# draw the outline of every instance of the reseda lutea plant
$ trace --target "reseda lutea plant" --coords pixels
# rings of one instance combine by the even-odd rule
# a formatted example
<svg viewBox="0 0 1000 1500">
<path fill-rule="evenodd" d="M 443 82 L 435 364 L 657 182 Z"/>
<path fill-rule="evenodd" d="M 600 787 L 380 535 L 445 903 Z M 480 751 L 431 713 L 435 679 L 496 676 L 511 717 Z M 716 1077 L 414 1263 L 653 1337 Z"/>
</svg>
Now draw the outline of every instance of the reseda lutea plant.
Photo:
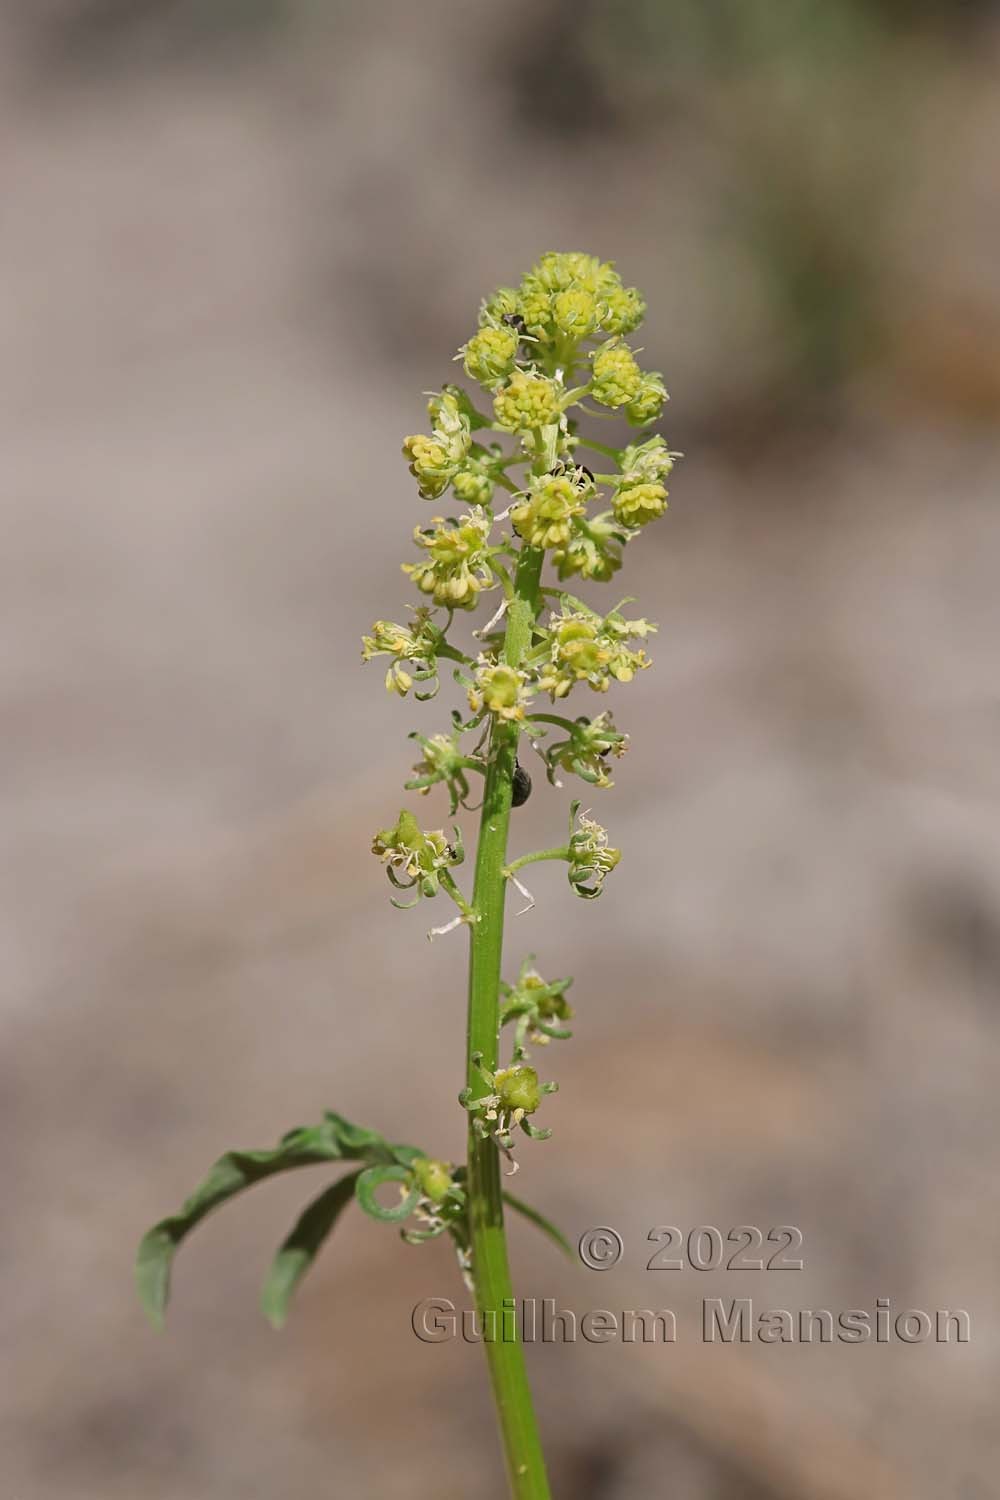
<svg viewBox="0 0 1000 1500">
<path fill-rule="evenodd" d="M 172 1257 L 183 1238 L 212 1208 L 266 1176 L 321 1161 L 356 1164 L 308 1205 L 280 1248 L 264 1284 L 263 1309 L 276 1325 L 283 1323 L 292 1294 L 344 1208 L 353 1198 L 372 1219 L 399 1224 L 409 1244 L 449 1235 L 487 1330 L 497 1327 L 511 1288 L 504 1229 L 504 1204 L 520 1212 L 567 1249 L 561 1235 L 540 1214 L 502 1188 L 501 1169 L 516 1171 L 515 1131 L 537 1142 L 550 1136 L 545 1101 L 558 1085 L 540 1081 L 529 1049 L 569 1037 L 568 979 L 545 981 L 528 958 L 511 985 L 501 979 L 501 956 L 507 887 L 514 886 L 527 910 L 534 901 L 520 874 L 533 862 L 562 861 L 574 894 L 594 900 L 621 858 L 603 828 L 573 799 L 564 843 L 507 860 L 509 815 L 532 793 L 528 751 L 538 756 L 552 785 L 571 775 L 596 790 L 612 786 L 609 767 L 628 747 L 608 710 L 571 717 L 557 710 L 577 687 L 601 694 L 650 665 L 643 644 L 656 627 L 622 612 L 628 600 L 597 610 L 564 586 L 610 582 L 621 567 L 624 548 L 667 509 L 665 481 L 677 456 L 647 428 L 659 418 L 666 393 L 660 374 L 642 370 L 627 340 L 646 310 L 637 289 L 625 287 L 612 265 L 580 253 L 548 253 L 515 288 L 501 288 L 481 305 L 478 329 L 458 353 L 466 372 L 486 393 L 486 411 L 456 384 L 446 384 L 429 402 L 430 433 L 407 437 L 402 449 L 424 500 L 453 495 L 465 510 L 415 527 L 416 560 L 402 564 L 421 601 L 403 625 L 379 619 L 363 642 L 363 659 L 385 658 L 387 690 L 423 702 L 436 697 L 446 670 L 464 691 L 465 703 L 437 733 L 411 735 L 420 754 L 405 788 L 426 795 L 441 786 L 452 817 L 478 794 L 481 813 L 471 892 L 458 882 L 465 855 L 460 829 L 426 828 L 410 809 L 376 834 L 372 845 L 403 908 L 443 896 L 452 914 L 430 928 L 431 938 L 466 926 L 470 939 L 466 1079 L 458 1099 L 468 1119 L 468 1161 L 458 1167 L 327 1113 L 316 1126 L 293 1130 L 272 1150 L 226 1153 L 178 1213 L 154 1226 L 139 1247 L 139 1294 L 157 1324 L 166 1306 Z M 520 1345 L 487 1336 L 485 1344 L 513 1497 L 543 1500 L 549 1492 Z M 620 449 L 581 434 L 581 418 L 617 415 L 642 432 Z M 456 625 L 482 605 L 489 618 L 460 641 Z"/>
</svg>

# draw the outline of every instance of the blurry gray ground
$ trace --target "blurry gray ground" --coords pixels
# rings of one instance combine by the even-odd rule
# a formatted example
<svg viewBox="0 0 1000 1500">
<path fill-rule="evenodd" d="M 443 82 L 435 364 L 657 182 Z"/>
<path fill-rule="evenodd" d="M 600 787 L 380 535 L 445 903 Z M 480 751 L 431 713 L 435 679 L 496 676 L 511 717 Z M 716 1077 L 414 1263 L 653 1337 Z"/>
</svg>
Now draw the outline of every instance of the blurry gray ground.
<svg viewBox="0 0 1000 1500">
<path fill-rule="evenodd" d="M 627 856 L 596 909 L 572 902 L 557 873 L 536 878 L 537 910 L 511 925 L 508 968 L 534 949 L 547 973 L 576 972 L 577 1039 L 543 1064 L 562 1081 L 551 1144 L 525 1152 L 519 1187 L 568 1228 L 615 1224 L 627 1240 L 621 1268 L 598 1277 L 514 1229 L 518 1291 L 584 1308 L 672 1305 L 688 1334 L 674 1348 L 555 1346 L 532 1356 L 559 1494 L 581 1500 L 656 1494 L 686 1499 L 988 1496 L 996 1469 L 1000 840 L 997 205 L 985 195 L 997 125 L 995 36 L 920 73 L 927 127 L 886 231 L 894 245 L 881 350 L 795 425 L 796 370 L 782 378 L 752 278 L 716 219 L 732 161 L 693 119 L 643 95 L 635 119 L 534 132 L 510 58 L 532 59 L 531 8 L 509 6 L 501 67 L 492 7 L 338 7 L 334 22 L 215 51 L 161 52 L 155 27 L 87 52 L 67 3 L 9 16 L 2 104 L 4 544 L 2 548 L 4 1356 L 11 1372 L 0 1420 L 0 1492 L 14 1500 L 188 1500 L 500 1496 L 480 1351 L 417 1344 L 407 1320 L 418 1296 L 458 1294 L 447 1249 L 404 1250 L 390 1230 L 346 1220 L 280 1339 L 255 1316 L 259 1276 L 303 1195 L 303 1180 L 275 1184 L 211 1221 L 181 1258 L 168 1334 L 155 1340 L 131 1296 L 133 1242 L 226 1145 L 262 1145 L 328 1106 L 445 1155 L 461 1153 L 462 938 L 426 946 L 427 913 L 393 913 L 366 842 L 399 806 L 409 727 L 438 727 L 442 709 L 391 703 L 357 657 L 361 630 L 404 606 L 399 564 L 421 511 L 397 451 L 488 290 L 552 246 L 612 253 L 652 303 L 645 344 L 675 392 L 667 435 L 683 450 L 668 517 L 635 550 L 624 585 L 660 623 L 652 670 L 617 700 L 634 748 L 599 809 Z M 969 1308 L 972 1345 L 703 1348 L 695 1334 L 699 1298 L 740 1294 L 768 1306 Z M 805 1273 L 645 1274 L 650 1225 L 800 1224 Z M 524 847 L 562 826 L 565 798 L 537 780 Z"/>
</svg>

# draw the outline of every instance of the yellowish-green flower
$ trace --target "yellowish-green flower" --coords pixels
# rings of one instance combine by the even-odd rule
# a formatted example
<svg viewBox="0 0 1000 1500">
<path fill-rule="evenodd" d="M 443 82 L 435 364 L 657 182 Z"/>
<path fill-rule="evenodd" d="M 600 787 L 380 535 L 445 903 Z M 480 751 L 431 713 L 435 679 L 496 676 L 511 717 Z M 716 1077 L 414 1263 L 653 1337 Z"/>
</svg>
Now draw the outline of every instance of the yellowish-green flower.
<svg viewBox="0 0 1000 1500">
<path fill-rule="evenodd" d="M 443 830 L 422 830 L 411 812 L 402 810 L 394 827 L 379 830 L 373 839 L 372 851 L 384 865 L 391 882 L 399 888 L 410 888 L 419 884 L 423 895 L 436 895 L 442 872 L 463 861 L 464 854 L 458 834 L 450 842 Z"/>
<path fill-rule="evenodd" d="M 422 592 L 432 595 L 435 603 L 450 608 L 474 609 L 479 591 L 492 585 L 494 580 L 489 561 L 488 539 L 491 525 L 490 519 L 480 510 L 474 510 L 456 522 L 435 517 L 428 528 L 415 528 L 414 541 L 428 553 L 426 561 L 414 564 L 403 564 L 402 568 Z"/>
<path fill-rule="evenodd" d="M 646 304 L 636 287 L 626 288 L 619 283 L 599 298 L 598 319 L 601 327 L 608 334 L 626 334 L 632 332 L 640 325 L 645 314 Z"/>
<path fill-rule="evenodd" d="M 405 627 L 389 621 L 379 620 L 374 623 L 371 634 L 363 637 L 362 659 L 366 662 L 378 656 L 387 655 L 393 658 L 386 674 L 385 683 L 387 691 L 405 696 L 414 683 L 435 683 L 434 687 L 426 694 L 417 693 L 417 697 L 433 696 L 436 689 L 437 666 L 436 659 L 437 650 L 443 639 L 440 629 L 431 623 L 431 609 L 422 606 L 414 611 L 412 627 Z M 403 667 L 403 662 L 410 663 L 410 671 Z"/>
<path fill-rule="evenodd" d="M 594 399 L 601 404 L 613 408 L 618 408 L 636 399 L 642 387 L 642 374 L 631 350 L 626 343 L 613 339 L 608 341 L 591 355 L 592 373 L 590 392 Z"/>
<path fill-rule="evenodd" d="M 509 326 L 484 327 L 463 346 L 464 366 L 466 373 L 485 387 L 492 388 L 507 377 L 513 369 L 519 344 L 519 337 Z"/>
<path fill-rule="evenodd" d="M 535 372 L 515 369 L 506 383 L 498 391 L 494 400 L 494 411 L 499 426 L 509 431 L 523 431 L 557 423 L 561 414 L 564 391 L 556 381 Z"/>
<path fill-rule="evenodd" d="M 420 494 L 427 499 L 437 498 L 447 489 L 453 470 L 446 447 L 431 436 L 420 434 L 405 437 L 402 450 L 409 463 L 410 471 L 417 480 Z"/>
<path fill-rule="evenodd" d="M 607 582 L 622 565 L 622 536 L 608 522 L 607 518 L 598 516 L 583 523 L 577 522 L 567 543 L 552 554 L 560 581 L 576 576 L 589 580 Z"/>
<path fill-rule="evenodd" d="M 483 658 L 476 670 L 475 679 L 468 687 L 468 701 L 473 714 L 486 710 L 502 719 L 516 722 L 524 719 L 526 706 L 532 696 L 532 690 L 526 673 L 502 663 L 492 663 Z"/>
<path fill-rule="evenodd" d="M 660 483 L 641 483 L 622 487 L 616 491 L 612 501 L 615 517 L 621 524 L 630 528 L 638 528 L 660 517 L 666 511 L 668 491 Z"/>
<path fill-rule="evenodd" d="M 633 650 L 628 643 L 633 637 L 643 638 L 657 628 L 644 620 L 627 621 L 616 611 L 603 618 L 581 605 L 576 608 L 564 603 L 562 614 L 552 617 L 546 639 L 547 660 L 539 669 L 538 686 L 555 700 L 566 697 L 577 683 L 586 682 L 594 691 L 607 692 L 612 679 L 625 683 L 631 681 L 636 672 L 650 666 L 650 661 L 643 649 Z"/>
<path fill-rule="evenodd" d="M 409 463 L 411 472 L 417 480 L 420 493 L 425 498 L 438 498 L 448 486 L 457 468 L 468 453 L 471 446 L 471 426 L 468 415 L 462 410 L 458 396 L 446 390 L 432 399 L 428 408 L 435 426 L 432 435 L 416 434 L 404 439 L 403 452 Z"/>
<path fill-rule="evenodd" d="M 622 452 L 620 458 L 621 476 L 620 483 L 626 484 L 661 480 L 669 475 L 672 470 L 675 458 L 681 456 L 668 450 L 663 436 L 655 435 L 639 444 L 628 445 Z"/>
<path fill-rule="evenodd" d="M 549 780 L 555 782 L 556 770 L 562 770 L 578 776 L 590 784 L 605 788 L 614 785 L 608 773 L 607 759 L 610 754 L 620 759 L 628 749 L 628 737 L 617 731 L 610 713 L 604 711 L 591 720 L 582 715 L 574 721 L 565 739 L 558 739 L 547 745 L 543 752 L 549 775 Z"/>
<path fill-rule="evenodd" d="M 626 418 L 633 426 L 644 426 L 659 419 L 662 413 L 663 404 L 668 398 L 662 376 L 657 372 L 645 372 L 642 376 L 639 391 L 626 407 Z"/>
<path fill-rule="evenodd" d="M 662 481 L 671 472 L 676 455 L 669 451 L 663 438 L 657 434 L 643 443 L 626 447 L 621 454 L 621 473 L 617 480 L 612 499 L 613 512 L 619 523 L 634 530 L 661 516 L 667 507 L 667 491 Z"/>
<path fill-rule="evenodd" d="M 571 833 L 569 844 L 569 859 L 568 878 L 577 894 L 586 899 L 593 899 L 600 895 L 605 878 L 620 862 L 621 850 L 609 846 L 606 830 L 584 813 L 579 815 L 578 825 Z M 571 812 L 571 828 L 579 807 L 579 803 L 574 803 Z"/>
<path fill-rule="evenodd" d="M 516 533 L 532 546 L 540 548 L 564 546 L 570 538 L 572 518 L 583 513 L 586 500 L 594 487 L 583 470 L 578 469 L 567 474 L 547 475 L 531 480 L 527 497 L 511 510 L 511 520 Z"/>
</svg>

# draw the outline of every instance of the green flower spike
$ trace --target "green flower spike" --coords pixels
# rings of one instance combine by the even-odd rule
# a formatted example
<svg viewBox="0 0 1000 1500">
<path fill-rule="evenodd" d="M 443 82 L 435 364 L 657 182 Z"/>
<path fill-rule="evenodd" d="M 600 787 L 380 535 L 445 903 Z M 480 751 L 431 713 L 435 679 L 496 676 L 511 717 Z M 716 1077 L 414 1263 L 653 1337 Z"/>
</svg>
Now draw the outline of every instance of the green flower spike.
<svg viewBox="0 0 1000 1500">
<path fill-rule="evenodd" d="M 273 1260 L 262 1297 L 265 1314 L 278 1326 L 294 1292 L 351 1202 L 413 1244 L 448 1234 L 479 1314 L 498 1318 L 513 1301 L 505 1243 L 504 1210 L 519 1212 L 571 1255 L 571 1247 L 539 1212 L 502 1189 L 496 1160 L 499 1148 L 513 1169 L 513 1132 L 547 1138 L 533 1122 L 552 1083 L 541 1084 L 526 1049 L 569 1037 L 568 978 L 548 983 L 528 959 L 512 986 L 500 983 L 509 886 L 533 903 L 517 872 L 538 861 L 562 861 L 575 894 L 594 900 L 621 856 L 602 827 L 574 801 L 564 843 L 508 859 L 509 834 L 534 822 L 523 738 L 541 754 L 551 784 L 567 772 L 598 788 L 612 785 L 607 766 L 627 748 L 609 713 L 563 718 L 562 702 L 579 683 L 600 694 L 650 665 L 642 645 L 655 626 L 622 615 L 623 603 L 605 614 L 568 593 L 565 580 L 609 581 L 622 566 L 624 551 L 667 506 L 666 483 L 675 458 L 662 438 L 642 432 L 624 449 L 599 441 L 593 418 L 614 415 L 641 429 L 658 417 L 667 394 L 660 373 L 642 370 L 629 341 L 646 311 L 640 292 L 624 285 L 612 262 L 582 252 L 546 252 L 518 283 L 487 296 L 456 358 L 488 399 L 451 382 L 427 396 L 428 431 L 407 437 L 402 448 L 420 495 L 448 513 L 415 530 L 416 560 L 403 564 L 421 599 L 406 624 L 379 618 L 363 640 L 363 660 L 385 659 L 387 691 L 424 700 L 439 691 L 442 661 L 469 698 L 465 722 L 456 709 L 443 733 L 412 732 L 420 754 L 406 787 L 425 796 L 446 791 L 452 818 L 469 804 L 471 772 L 484 776 L 472 895 L 467 900 L 455 878 L 464 857 L 460 830 L 426 829 L 406 810 L 371 843 L 402 908 L 444 893 L 456 914 L 429 937 L 468 925 L 470 950 L 462 1104 L 468 1112 L 467 1163 L 459 1167 L 326 1112 L 317 1124 L 289 1131 L 272 1149 L 227 1151 L 177 1212 L 153 1225 L 140 1246 L 137 1269 L 139 1293 L 155 1322 L 163 1317 L 174 1254 L 191 1230 L 219 1205 L 275 1174 L 325 1164 L 346 1168 L 305 1204 Z M 547 1500 L 550 1494 L 520 1345 L 486 1337 L 484 1347 L 497 1400 L 512 1500 Z M 493 595 L 469 632 L 477 645 L 468 651 L 449 639 L 455 620 L 479 607 L 487 590 Z M 493 514 L 498 490 L 506 510 Z"/>
</svg>

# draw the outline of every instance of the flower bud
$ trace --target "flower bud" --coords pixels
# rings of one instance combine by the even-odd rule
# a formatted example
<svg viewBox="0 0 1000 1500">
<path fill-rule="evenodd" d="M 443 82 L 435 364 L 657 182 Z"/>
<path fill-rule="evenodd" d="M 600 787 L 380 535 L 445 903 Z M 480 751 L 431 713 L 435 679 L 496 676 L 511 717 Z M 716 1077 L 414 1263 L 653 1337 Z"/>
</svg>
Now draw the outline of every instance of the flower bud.
<svg viewBox="0 0 1000 1500">
<path fill-rule="evenodd" d="M 661 516 L 667 508 L 667 491 L 661 483 L 642 483 L 619 488 L 612 499 L 614 515 L 621 524 L 630 528 L 638 528 Z"/>
<path fill-rule="evenodd" d="M 499 389 L 494 400 L 494 411 L 499 426 L 510 431 L 528 430 L 557 423 L 561 414 L 562 389 L 555 381 L 533 372 L 515 369 L 506 384 Z"/>
<path fill-rule="evenodd" d="M 508 376 L 514 366 L 519 343 L 518 335 L 507 326 L 483 328 L 463 346 L 464 368 L 467 374 L 485 387 L 492 388 Z"/>
<path fill-rule="evenodd" d="M 592 354 L 592 363 L 591 396 L 601 404 L 613 408 L 618 408 L 632 401 L 639 395 L 643 376 L 628 345 L 611 339 Z"/>
<path fill-rule="evenodd" d="M 632 332 L 641 324 L 646 309 L 644 300 L 636 288 L 625 288 L 620 285 L 607 292 L 600 300 L 598 314 L 600 325 L 608 334 L 619 335 Z"/>
<path fill-rule="evenodd" d="M 594 297 L 590 292 L 580 289 L 570 289 L 557 294 L 552 301 L 552 317 L 555 328 L 563 335 L 576 341 L 586 338 L 593 330 L 597 321 L 597 305 Z"/>
<path fill-rule="evenodd" d="M 647 372 L 642 375 L 639 391 L 626 407 L 626 418 L 632 426 L 644 426 L 659 419 L 667 395 L 662 376 L 657 372 Z"/>
</svg>

